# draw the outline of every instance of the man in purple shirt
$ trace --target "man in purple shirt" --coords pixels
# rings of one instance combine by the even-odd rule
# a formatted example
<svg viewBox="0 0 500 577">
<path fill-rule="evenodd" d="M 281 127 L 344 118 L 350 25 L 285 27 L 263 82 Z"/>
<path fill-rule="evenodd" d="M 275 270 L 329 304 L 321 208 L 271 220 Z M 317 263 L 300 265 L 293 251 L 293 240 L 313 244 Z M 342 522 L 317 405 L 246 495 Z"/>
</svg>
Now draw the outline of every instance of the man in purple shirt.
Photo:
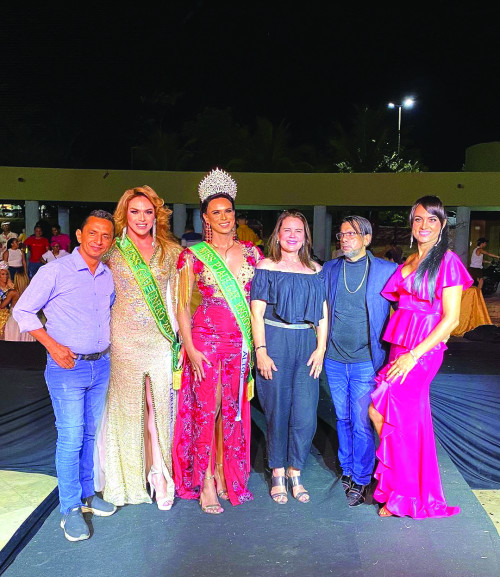
<svg viewBox="0 0 500 577">
<path fill-rule="evenodd" d="M 55 415 L 57 432 L 56 465 L 62 518 L 61 523 L 66 538 L 71 541 L 87 540 L 91 534 L 81 512 L 90 512 L 98 516 L 110 516 L 117 508 L 94 494 L 93 454 L 96 430 L 103 410 L 109 378 L 110 310 L 114 300 L 114 289 L 111 271 L 100 260 L 112 244 L 114 233 L 114 218 L 106 211 L 94 210 L 76 233 L 80 246 L 64 259 L 54 260 L 41 268 L 19 300 L 14 310 L 14 316 L 22 332 L 29 332 L 48 350 L 45 376 Z M 44 329 L 37 315 L 41 308 L 48 320 Z"/>
</svg>

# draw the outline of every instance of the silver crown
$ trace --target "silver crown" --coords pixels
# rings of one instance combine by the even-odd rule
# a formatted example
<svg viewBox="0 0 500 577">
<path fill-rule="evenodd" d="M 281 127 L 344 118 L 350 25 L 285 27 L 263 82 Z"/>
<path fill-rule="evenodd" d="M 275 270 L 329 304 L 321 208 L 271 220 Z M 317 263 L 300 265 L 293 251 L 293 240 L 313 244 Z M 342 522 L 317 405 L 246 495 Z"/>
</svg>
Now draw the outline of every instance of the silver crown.
<svg viewBox="0 0 500 577">
<path fill-rule="evenodd" d="M 217 194 L 228 194 L 234 201 L 237 191 L 237 185 L 235 180 L 226 172 L 218 168 L 215 168 L 203 178 L 198 187 L 198 192 L 201 203 L 210 197 Z"/>
</svg>

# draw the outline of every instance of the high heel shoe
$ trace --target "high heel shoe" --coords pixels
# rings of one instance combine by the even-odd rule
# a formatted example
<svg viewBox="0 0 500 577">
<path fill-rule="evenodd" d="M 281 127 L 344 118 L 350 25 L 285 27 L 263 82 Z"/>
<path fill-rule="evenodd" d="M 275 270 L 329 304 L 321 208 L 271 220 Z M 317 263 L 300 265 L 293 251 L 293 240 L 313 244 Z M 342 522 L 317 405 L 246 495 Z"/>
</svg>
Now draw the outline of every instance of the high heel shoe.
<svg viewBox="0 0 500 577">
<path fill-rule="evenodd" d="M 294 495 L 293 488 L 302 485 L 301 479 L 301 475 L 297 475 L 293 476 L 287 472 L 287 478 L 291 487 L 292 496 L 301 503 L 307 503 L 310 501 L 310 497 L 308 491 L 304 489 L 303 491 L 298 492 Z"/>
<path fill-rule="evenodd" d="M 150 489 L 149 494 L 151 499 L 153 499 L 156 489 L 156 488 L 153 482 L 153 475 L 163 474 L 152 466 L 147 476 L 147 480 L 149 484 Z M 159 499 L 157 495 L 156 502 L 157 506 L 159 510 L 166 511 L 170 510 L 173 504 L 173 500 L 168 498 L 169 497 L 160 498 Z"/>
<path fill-rule="evenodd" d="M 384 505 L 379 509 L 378 514 L 378 516 L 381 517 L 390 517 L 394 515 L 387 509 L 385 505 Z"/>
<path fill-rule="evenodd" d="M 206 505 L 203 505 L 201 501 L 201 496 L 200 494 L 199 503 L 200 507 L 204 513 L 216 515 L 220 514 L 224 512 L 224 510 L 219 503 Z M 214 476 L 205 476 L 205 480 L 210 480 L 214 479 Z"/>
<path fill-rule="evenodd" d="M 229 498 L 229 497 L 227 489 L 222 489 L 218 490 L 217 489 L 217 493 L 218 497 L 228 502 Z M 216 467 L 218 467 L 221 469 L 223 474 L 223 463 L 216 463 Z M 215 480 L 217 484 L 217 479 L 215 479 Z M 221 486 L 222 488 L 222 484 L 221 482 Z M 220 472 L 219 475 L 220 477 Z"/>
<path fill-rule="evenodd" d="M 284 491 L 273 493 L 271 491 L 270 495 L 274 502 L 278 504 L 283 505 L 288 502 L 287 493 L 287 479 L 285 475 L 275 476 L 272 473 L 271 478 L 271 484 L 272 488 L 284 486 L 285 490 Z"/>
</svg>

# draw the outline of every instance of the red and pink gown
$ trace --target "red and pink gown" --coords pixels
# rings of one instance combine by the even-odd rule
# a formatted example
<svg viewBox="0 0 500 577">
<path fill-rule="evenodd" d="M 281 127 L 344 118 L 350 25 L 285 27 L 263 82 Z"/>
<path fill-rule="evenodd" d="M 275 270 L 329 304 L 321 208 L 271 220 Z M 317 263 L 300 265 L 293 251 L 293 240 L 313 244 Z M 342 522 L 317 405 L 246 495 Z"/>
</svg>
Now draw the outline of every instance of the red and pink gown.
<svg viewBox="0 0 500 577">
<path fill-rule="evenodd" d="M 390 363 L 381 370 L 376 378 L 377 388 L 372 394 L 373 405 L 384 418 L 379 447 L 376 453 L 378 460 L 375 476 L 379 483 L 374 494 L 375 500 L 385 504 L 388 511 L 398 516 L 409 516 L 413 518 L 446 517 L 459 513 L 461 508 L 447 506 L 442 487 L 437 458 L 429 395 L 430 384 L 441 366 L 446 345 L 442 342 L 421 357 L 402 385 L 399 377 L 390 383 L 385 379 Z M 404 264 L 400 265 L 383 290 L 382 295 L 389 300 L 398 301 L 398 308 L 390 319 L 383 338 L 391 344 L 389 362 L 414 348 L 428 336 L 441 320 L 443 309 L 442 293 L 444 288 L 461 285 L 464 291 L 473 283 L 472 279 L 457 255 L 449 250 L 444 256 L 437 276 L 434 302 L 430 302 L 426 276 L 417 295 L 412 286 L 415 275 L 414 271 L 403 279 L 402 272 Z"/>
<path fill-rule="evenodd" d="M 211 453 L 215 456 L 214 435 L 217 384 L 220 380 L 222 393 L 221 410 L 223 426 L 223 467 L 229 499 L 233 506 L 254 499 L 247 487 L 250 471 L 250 432 L 251 424 L 250 403 L 244 393 L 240 421 L 237 420 L 242 352 L 242 335 L 236 320 L 212 273 L 190 250 L 186 249 L 181 253 L 178 264 L 179 270 L 185 267 L 188 253 L 192 259 L 195 278 L 203 300 L 192 317 L 192 336 L 194 346 L 205 354 L 210 361 L 211 366 L 204 365 L 206 377 L 202 382 L 195 381 L 189 360 L 185 364 L 182 376 L 182 384 L 178 399 L 178 410 L 174 436 L 173 459 L 174 478 L 177 496 L 187 499 L 198 499 Z M 255 256 L 259 251 L 251 242 L 241 242 L 245 259 L 236 279 L 249 302 L 250 289 L 257 260 Z M 249 368 L 248 363 L 245 370 L 245 383 Z M 212 474 L 216 458 L 212 458 Z"/>
</svg>

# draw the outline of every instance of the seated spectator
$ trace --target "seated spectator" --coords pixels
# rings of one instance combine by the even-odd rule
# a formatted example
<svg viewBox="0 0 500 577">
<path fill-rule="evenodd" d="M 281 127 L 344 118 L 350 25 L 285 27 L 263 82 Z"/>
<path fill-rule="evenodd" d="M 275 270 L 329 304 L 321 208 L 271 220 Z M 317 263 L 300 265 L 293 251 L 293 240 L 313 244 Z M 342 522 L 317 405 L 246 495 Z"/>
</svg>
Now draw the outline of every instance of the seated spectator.
<svg viewBox="0 0 500 577">
<path fill-rule="evenodd" d="M 54 224 L 52 228 L 51 247 L 53 242 L 57 242 L 61 250 L 67 252 L 65 253 L 70 253 L 71 240 L 68 234 L 61 233 L 61 228 L 59 224 Z"/>
<path fill-rule="evenodd" d="M 8 263 L 8 268 L 12 282 L 14 282 L 16 272 L 17 273 L 27 273 L 26 257 L 19 247 L 19 242 L 18 238 L 10 238 L 7 243 L 7 249 L 3 255 L 3 260 Z"/>
<path fill-rule="evenodd" d="M 193 226 L 186 226 L 185 231 L 181 238 L 181 247 L 189 247 L 202 241 L 202 234 L 195 232 Z"/>
<path fill-rule="evenodd" d="M 34 337 L 28 332 L 21 333 L 19 327 L 19 326 L 12 313 L 14 306 L 13 304 L 10 309 L 10 314 L 6 322 L 4 332 L 4 341 L 29 342 L 35 342 Z M 15 274 L 14 287 L 20 297 L 29 284 L 29 277 L 25 272 Z M 45 323 L 45 318 L 42 311 L 39 312 L 39 317 L 43 324 Z"/>
<path fill-rule="evenodd" d="M 4 332 L 5 326 L 10 315 L 10 310 L 17 302 L 19 298 L 19 294 L 15 289 L 10 277 L 7 263 L 3 262 L 0 262 L 0 339 L 4 340 Z"/>
<path fill-rule="evenodd" d="M 24 246 L 29 249 L 28 268 L 28 275 L 31 280 L 43 263 L 41 260 L 43 254 L 49 250 L 49 242 L 42 234 L 42 230 L 41 226 L 35 226 L 34 230 L 34 234 L 27 238 L 24 242 Z"/>
<path fill-rule="evenodd" d="M 65 256 L 69 254 L 66 250 L 61 249 L 58 241 L 52 241 L 50 250 L 49 250 L 42 255 L 41 259 L 44 264 Z"/>
</svg>

